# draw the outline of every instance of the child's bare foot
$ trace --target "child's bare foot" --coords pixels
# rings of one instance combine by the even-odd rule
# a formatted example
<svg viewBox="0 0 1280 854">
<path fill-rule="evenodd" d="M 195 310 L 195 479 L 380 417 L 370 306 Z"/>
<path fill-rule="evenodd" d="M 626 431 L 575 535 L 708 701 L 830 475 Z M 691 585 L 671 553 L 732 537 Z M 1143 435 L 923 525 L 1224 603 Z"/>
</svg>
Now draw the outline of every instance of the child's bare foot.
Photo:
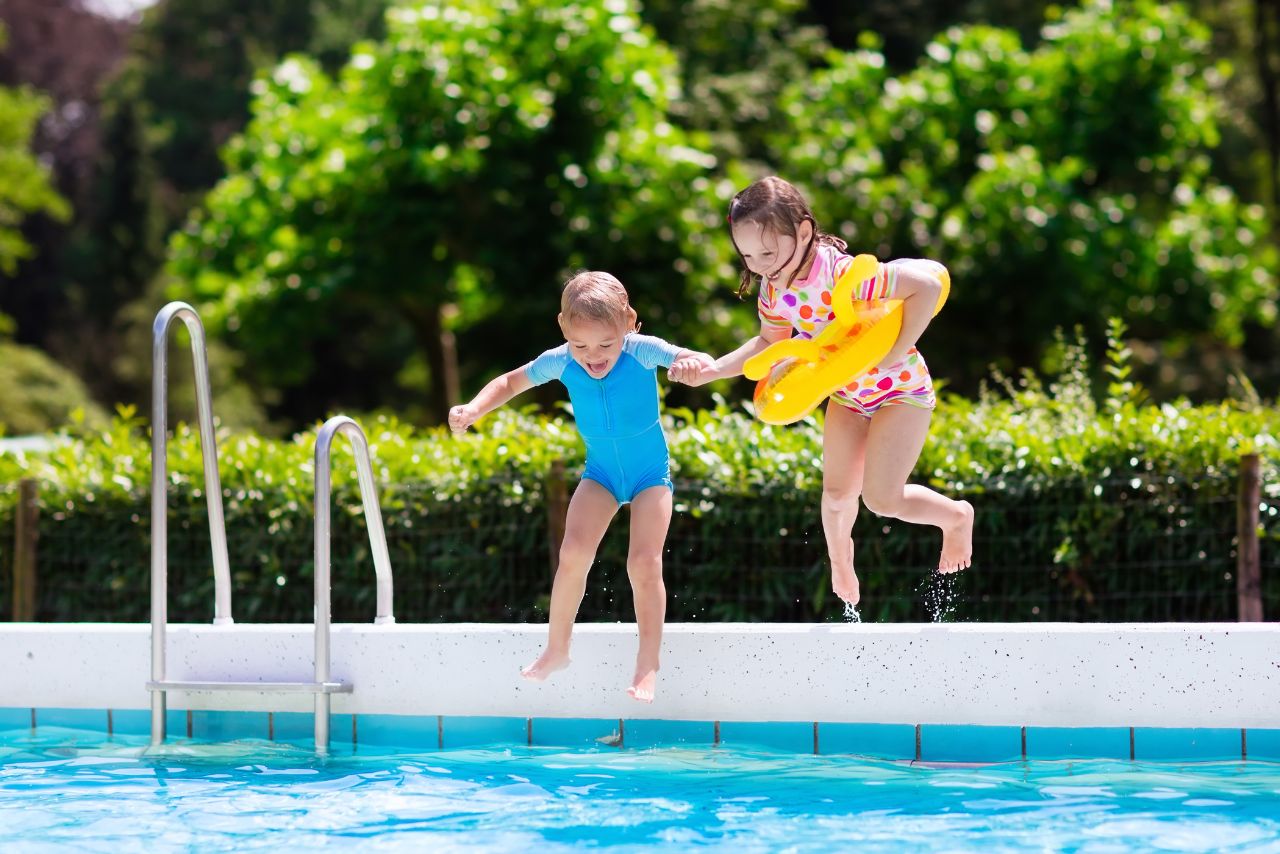
<svg viewBox="0 0 1280 854">
<path fill-rule="evenodd" d="M 974 522 L 974 509 L 970 503 L 964 500 L 957 502 L 962 508 L 953 524 L 943 529 L 943 539 L 938 571 L 944 574 L 956 572 L 970 566 L 972 555 L 972 538 Z"/>
<path fill-rule="evenodd" d="M 547 650 L 533 663 L 521 669 L 521 675 L 528 680 L 538 682 L 544 681 L 553 673 L 568 667 L 570 663 L 570 659 L 566 653 L 558 653 Z"/>
<path fill-rule="evenodd" d="M 838 597 L 850 606 L 856 606 L 860 599 L 860 584 L 851 562 L 847 565 L 838 565 L 832 562 L 832 588 Z"/>
<path fill-rule="evenodd" d="M 641 702 L 652 703 L 656 695 L 657 667 L 642 667 L 638 666 L 632 684 L 627 690 L 628 695 Z"/>
</svg>

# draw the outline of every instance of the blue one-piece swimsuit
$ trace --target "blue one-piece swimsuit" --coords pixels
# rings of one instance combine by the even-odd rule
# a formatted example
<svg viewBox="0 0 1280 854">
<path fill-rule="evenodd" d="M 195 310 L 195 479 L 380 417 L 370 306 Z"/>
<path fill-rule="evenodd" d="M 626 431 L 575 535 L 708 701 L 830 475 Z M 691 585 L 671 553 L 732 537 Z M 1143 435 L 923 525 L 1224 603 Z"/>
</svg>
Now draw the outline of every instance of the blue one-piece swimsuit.
<svg viewBox="0 0 1280 854">
<path fill-rule="evenodd" d="M 628 503 L 644 489 L 660 485 L 672 489 L 668 450 L 660 422 L 656 368 L 670 366 L 681 349 L 659 338 L 634 333 L 626 335 L 618 361 L 604 378 L 595 379 L 569 355 L 568 343 L 546 351 L 524 368 L 527 378 L 536 386 L 558 378 L 567 388 L 577 426 L 586 446 L 586 464 L 583 478 L 595 481 L 609 491 L 621 505 Z"/>
</svg>

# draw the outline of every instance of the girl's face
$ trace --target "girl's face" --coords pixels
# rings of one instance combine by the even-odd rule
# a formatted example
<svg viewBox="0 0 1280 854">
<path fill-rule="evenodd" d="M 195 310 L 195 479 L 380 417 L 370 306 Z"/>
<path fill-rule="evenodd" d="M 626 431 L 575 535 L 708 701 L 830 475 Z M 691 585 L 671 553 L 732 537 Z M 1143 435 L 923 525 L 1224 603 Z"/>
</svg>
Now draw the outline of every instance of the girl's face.
<svg viewBox="0 0 1280 854">
<path fill-rule="evenodd" d="M 749 270 L 754 274 L 762 276 L 772 283 L 789 282 L 803 263 L 814 235 L 812 223 L 805 219 L 799 226 L 795 236 L 782 234 L 760 222 L 735 223 L 732 227 L 733 239 Z"/>
<path fill-rule="evenodd" d="M 592 378 L 601 379 L 608 374 L 619 358 L 626 331 L 626 326 L 585 319 L 579 319 L 567 324 L 561 318 L 561 326 L 572 358 L 587 371 Z"/>
</svg>

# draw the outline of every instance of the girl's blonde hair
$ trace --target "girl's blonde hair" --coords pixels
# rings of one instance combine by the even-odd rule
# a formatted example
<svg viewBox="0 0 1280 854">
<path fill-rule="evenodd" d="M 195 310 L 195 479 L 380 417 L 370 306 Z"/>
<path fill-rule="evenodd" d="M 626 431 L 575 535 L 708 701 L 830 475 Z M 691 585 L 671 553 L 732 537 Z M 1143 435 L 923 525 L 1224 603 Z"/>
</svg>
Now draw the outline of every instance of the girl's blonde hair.
<svg viewBox="0 0 1280 854">
<path fill-rule="evenodd" d="M 832 245 L 842 252 L 848 247 L 844 240 L 824 232 L 820 229 L 803 196 L 795 186 L 777 176 L 769 176 L 755 182 L 735 195 L 731 201 L 728 217 L 732 242 L 732 226 L 754 222 L 777 233 L 796 238 L 800 224 L 807 220 L 813 226 L 814 238 L 807 249 L 805 257 L 797 269 L 803 269 L 815 253 L 818 245 Z M 734 241 L 734 248 L 738 253 L 742 268 L 738 296 L 743 297 L 749 289 L 753 276 Z"/>
<path fill-rule="evenodd" d="M 567 327 L 579 320 L 583 320 L 623 327 L 630 332 L 638 331 L 640 325 L 635 311 L 630 305 L 626 289 L 618 279 L 609 273 L 597 271 L 579 271 L 566 283 L 562 292 L 560 319 L 562 326 Z"/>
</svg>

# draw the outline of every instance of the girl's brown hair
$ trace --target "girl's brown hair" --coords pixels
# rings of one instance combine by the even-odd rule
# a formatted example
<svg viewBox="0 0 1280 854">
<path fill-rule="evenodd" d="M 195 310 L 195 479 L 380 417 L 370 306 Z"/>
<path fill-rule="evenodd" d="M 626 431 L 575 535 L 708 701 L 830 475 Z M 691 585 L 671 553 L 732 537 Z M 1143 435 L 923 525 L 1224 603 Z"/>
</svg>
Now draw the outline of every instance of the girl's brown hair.
<svg viewBox="0 0 1280 854">
<path fill-rule="evenodd" d="M 814 238 L 806 249 L 806 254 L 796 271 L 803 269 L 810 261 L 819 245 L 831 245 L 843 252 L 847 247 L 846 241 L 820 230 L 806 201 L 798 189 L 788 182 L 774 175 L 757 181 L 735 195 L 730 204 L 728 217 L 731 241 L 733 226 L 755 222 L 777 233 L 796 238 L 800 224 L 808 220 L 814 229 Z M 743 299 L 751 284 L 753 276 L 734 241 L 734 249 L 738 253 L 742 268 L 738 296 Z"/>
<path fill-rule="evenodd" d="M 586 320 L 616 326 L 622 326 L 631 332 L 638 331 L 640 326 L 635 310 L 630 306 L 628 294 L 621 282 L 610 273 L 595 271 L 579 271 L 566 283 L 562 292 L 560 322 L 565 328 L 578 320 Z"/>
</svg>

